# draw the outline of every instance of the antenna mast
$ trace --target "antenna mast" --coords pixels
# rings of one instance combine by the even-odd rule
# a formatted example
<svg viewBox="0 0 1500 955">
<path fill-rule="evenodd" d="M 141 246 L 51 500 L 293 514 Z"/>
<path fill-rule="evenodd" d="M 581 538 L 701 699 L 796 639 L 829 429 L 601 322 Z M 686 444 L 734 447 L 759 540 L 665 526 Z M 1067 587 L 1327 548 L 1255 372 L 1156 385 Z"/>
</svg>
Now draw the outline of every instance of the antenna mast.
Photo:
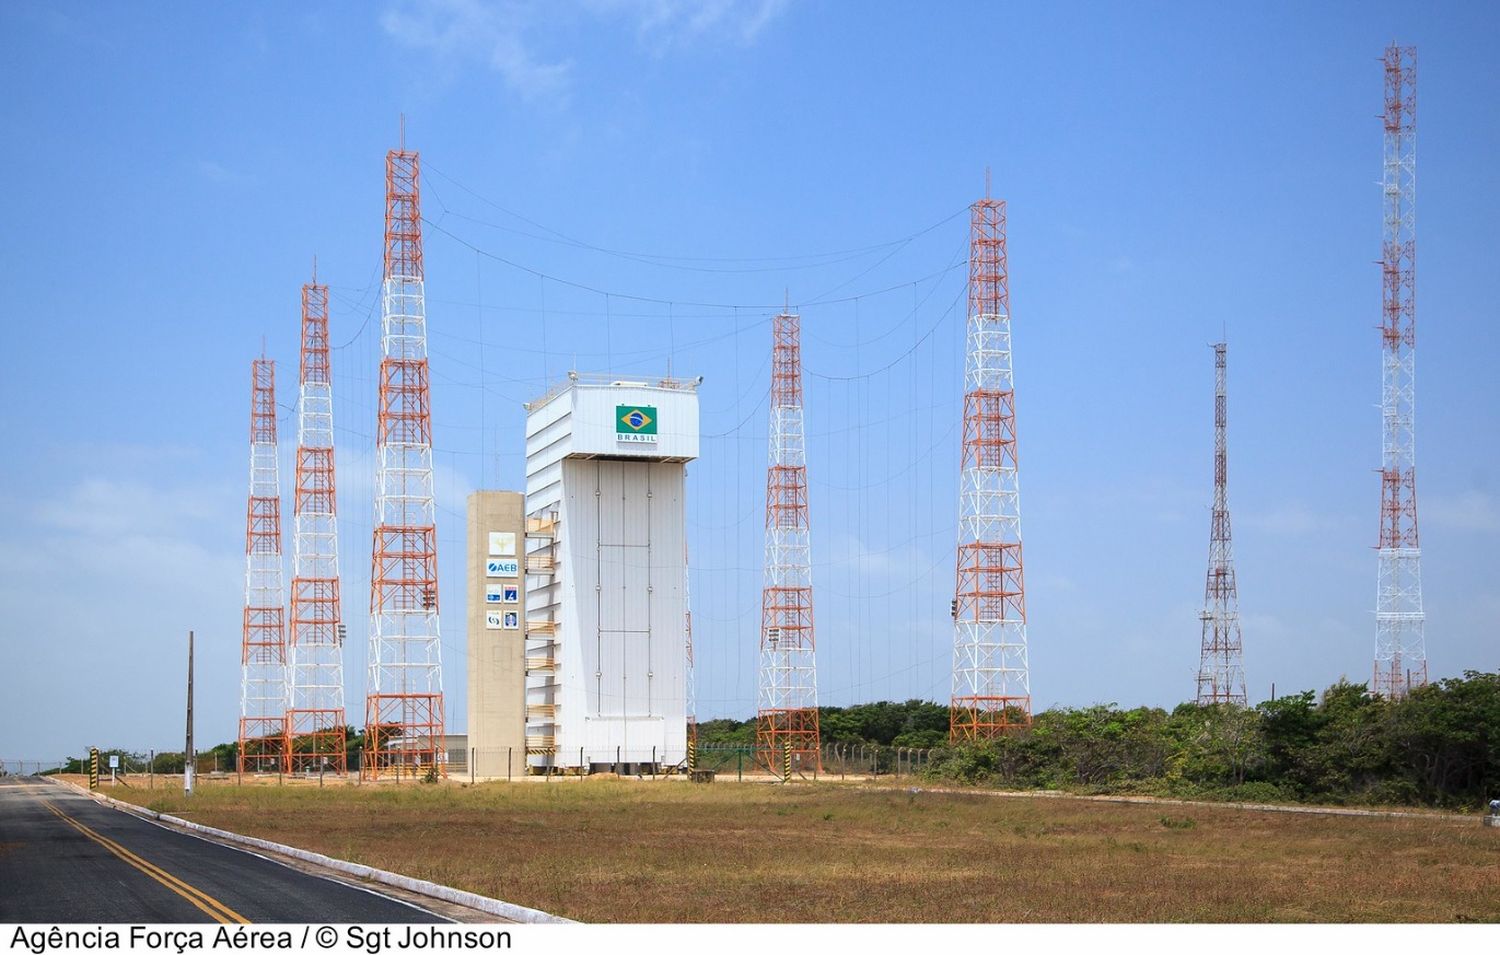
<svg viewBox="0 0 1500 955">
<path fill-rule="evenodd" d="M 246 533 L 246 575 L 242 638 L 242 679 L 237 764 L 238 772 L 279 771 L 284 768 L 287 749 L 287 703 L 284 584 L 282 553 L 274 362 L 263 357 L 252 360 L 249 486 Z"/>
<path fill-rule="evenodd" d="M 800 350 L 800 316 L 787 310 L 773 318 L 773 351 L 771 365 L 770 457 L 767 475 L 765 561 L 761 627 L 757 725 L 757 749 L 760 760 L 778 776 L 786 776 L 791 766 L 816 771 L 821 768 L 810 556 L 809 519 Z"/>
<path fill-rule="evenodd" d="M 956 588 L 952 609 L 955 629 L 950 735 L 952 742 L 982 741 L 1032 722 L 1020 524 L 1019 488 L 1007 270 L 1005 201 L 987 197 L 971 205 L 971 238 Z"/>
<path fill-rule="evenodd" d="M 316 258 L 311 283 L 302 286 L 302 308 L 299 409 L 294 508 L 294 551 L 290 641 L 291 707 L 287 715 L 288 731 L 293 744 L 289 759 L 292 770 L 328 768 L 341 775 L 347 771 L 340 576 L 338 555 L 333 420 L 329 346 L 328 287 L 316 283 Z"/>
<path fill-rule="evenodd" d="M 370 633 L 365 755 L 361 762 L 361 775 L 372 779 L 390 773 L 446 775 L 435 517 L 433 489 L 429 371 L 425 325 L 425 297 L 420 212 L 418 152 L 402 149 L 389 151 L 386 162 L 386 217 L 375 505 L 372 557 Z"/>
<path fill-rule="evenodd" d="M 1416 48 L 1391 45 L 1383 56 L 1385 81 L 1383 192 L 1384 200 L 1384 231 L 1382 255 L 1382 480 L 1376 617 L 1377 634 L 1372 693 L 1397 700 L 1414 688 L 1426 684 L 1427 676 L 1415 475 L 1414 428 L 1416 119 Z"/>
<path fill-rule="evenodd" d="M 1214 499 L 1211 522 L 1211 536 L 1204 609 L 1200 615 L 1202 630 L 1196 702 L 1200 705 L 1227 704 L 1246 706 L 1247 698 L 1243 665 L 1241 628 L 1237 603 L 1237 586 L 1232 551 L 1231 525 L 1227 499 L 1227 401 L 1226 362 L 1227 342 L 1214 344 L 1216 377 L 1215 408 Z"/>
<path fill-rule="evenodd" d="M 694 654 L 690 592 L 690 574 L 687 542 L 684 538 L 684 570 L 683 589 L 685 656 L 685 695 L 687 765 L 690 771 L 697 768 L 696 757 L 698 730 L 696 707 L 696 672 Z"/>
</svg>

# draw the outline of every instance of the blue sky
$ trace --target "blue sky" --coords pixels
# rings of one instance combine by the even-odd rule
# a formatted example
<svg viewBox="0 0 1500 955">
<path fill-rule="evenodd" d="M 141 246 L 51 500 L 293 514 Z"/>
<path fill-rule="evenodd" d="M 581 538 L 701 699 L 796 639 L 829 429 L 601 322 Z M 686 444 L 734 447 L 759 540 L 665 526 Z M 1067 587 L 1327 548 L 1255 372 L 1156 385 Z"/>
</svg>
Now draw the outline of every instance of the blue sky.
<svg viewBox="0 0 1500 955">
<path fill-rule="evenodd" d="M 966 216 L 991 166 L 995 194 L 1007 200 L 1033 686 L 1037 704 L 1173 704 L 1192 693 L 1211 497 L 1212 340 L 1229 338 L 1231 491 L 1251 698 L 1367 677 L 1373 649 L 1379 398 L 1380 49 L 1393 38 L 1420 48 L 1418 462 L 1431 672 L 1500 668 L 1500 398 L 1496 222 L 1500 220 L 1499 10 L 1488 4 L 1048 4 L 852 5 L 830 2 L 615 0 L 438 3 L 107 6 L 13 2 L 0 10 L 1 116 L 10 146 L 8 323 L 14 359 L 0 383 L 3 398 L 0 758 L 54 758 L 90 745 L 180 747 L 183 634 L 199 632 L 199 739 L 230 739 L 237 710 L 249 362 L 263 346 L 278 363 L 287 461 L 292 441 L 299 290 L 314 256 L 332 289 L 350 715 L 362 713 L 384 153 L 406 114 L 407 143 L 422 151 L 449 727 L 464 725 L 463 498 L 476 486 L 520 486 L 522 404 L 570 369 L 703 375 L 703 458 L 689 470 L 701 715 L 745 715 L 754 709 L 770 312 L 786 297 L 803 312 L 822 701 L 948 696 Z"/>
</svg>

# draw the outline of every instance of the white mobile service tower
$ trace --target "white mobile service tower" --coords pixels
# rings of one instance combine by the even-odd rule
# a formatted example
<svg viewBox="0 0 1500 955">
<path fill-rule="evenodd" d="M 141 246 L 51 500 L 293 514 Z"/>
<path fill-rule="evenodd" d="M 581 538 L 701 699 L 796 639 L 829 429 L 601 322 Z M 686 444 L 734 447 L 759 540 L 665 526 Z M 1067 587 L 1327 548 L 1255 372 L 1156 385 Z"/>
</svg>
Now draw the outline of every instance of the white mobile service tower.
<svg viewBox="0 0 1500 955">
<path fill-rule="evenodd" d="M 653 771 L 678 765 L 686 758 L 685 653 L 685 464 L 699 455 L 698 379 L 619 380 L 571 373 L 568 380 L 526 407 L 526 510 L 531 528 L 549 530 L 551 536 L 527 536 L 526 731 L 528 762 L 535 772 Z"/>
</svg>

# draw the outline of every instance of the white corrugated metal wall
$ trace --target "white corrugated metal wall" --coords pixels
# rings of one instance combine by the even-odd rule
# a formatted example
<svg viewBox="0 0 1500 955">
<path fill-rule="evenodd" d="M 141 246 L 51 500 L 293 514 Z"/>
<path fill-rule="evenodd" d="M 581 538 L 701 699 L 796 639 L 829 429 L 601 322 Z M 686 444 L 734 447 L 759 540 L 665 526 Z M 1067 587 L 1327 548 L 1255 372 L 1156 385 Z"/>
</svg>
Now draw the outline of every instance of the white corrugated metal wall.
<svg viewBox="0 0 1500 955">
<path fill-rule="evenodd" d="M 570 693 L 575 681 L 566 681 L 562 703 L 563 737 L 582 740 L 588 762 L 613 762 L 618 747 L 625 762 L 678 762 L 685 747 L 684 651 L 680 623 L 683 613 L 683 464 L 593 459 L 565 461 L 564 472 L 567 554 L 564 572 L 577 599 L 566 628 L 571 639 L 563 654 L 584 675 L 581 700 Z"/>
<path fill-rule="evenodd" d="M 616 762 L 674 765 L 685 759 L 686 729 L 684 618 L 685 462 L 697 456 L 697 400 L 693 389 L 577 384 L 531 407 L 527 425 L 527 510 L 532 515 L 555 510 L 559 519 L 556 577 L 531 579 L 527 601 L 534 617 L 556 621 L 556 674 L 528 679 L 528 704 L 555 704 L 555 756 L 531 762 L 563 767 Z M 618 445 L 613 413 L 620 404 L 655 405 L 662 420 L 658 445 Z"/>
</svg>

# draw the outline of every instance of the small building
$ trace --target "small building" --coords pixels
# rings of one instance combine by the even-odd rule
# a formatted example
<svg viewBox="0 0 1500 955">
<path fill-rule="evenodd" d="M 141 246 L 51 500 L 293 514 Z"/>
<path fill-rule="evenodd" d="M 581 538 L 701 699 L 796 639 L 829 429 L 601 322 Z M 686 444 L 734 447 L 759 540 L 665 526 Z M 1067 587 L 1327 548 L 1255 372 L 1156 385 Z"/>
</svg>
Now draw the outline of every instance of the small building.
<svg viewBox="0 0 1500 955">
<path fill-rule="evenodd" d="M 526 772 L 525 715 L 525 646 L 526 592 L 523 568 L 526 534 L 523 494 L 515 491 L 481 490 L 471 493 L 467 501 L 467 670 L 468 674 L 467 727 L 463 765 L 477 777 L 503 777 Z"/>
<path fill-rule="evenodd" d="M 526 408 L 526 514 L 537 535 L 526 538 L 527 612 L 525 616 L 526 744 L 535 771 L 638 772 L 676 766 L 686 760 L 685 537 L 685 465 L 699 454 L 698 379 L 621 380 L 575 374 Z"/>
</svg>

